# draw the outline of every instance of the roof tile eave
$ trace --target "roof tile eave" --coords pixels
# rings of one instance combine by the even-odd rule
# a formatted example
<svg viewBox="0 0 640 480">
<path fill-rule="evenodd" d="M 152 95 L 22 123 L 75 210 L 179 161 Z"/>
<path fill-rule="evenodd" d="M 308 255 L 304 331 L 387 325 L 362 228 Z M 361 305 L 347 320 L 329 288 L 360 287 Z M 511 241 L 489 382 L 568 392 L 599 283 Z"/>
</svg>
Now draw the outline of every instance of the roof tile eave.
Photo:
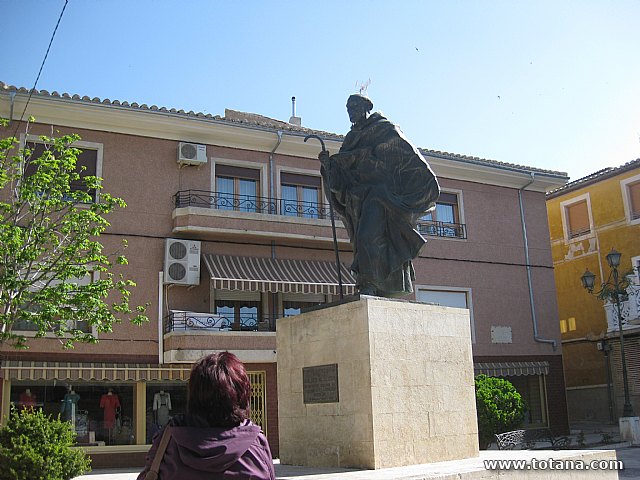
<svg viewBox="0 0 640 480">
<path fill-rule="evenodd" d="M 593 184 L 606 179 L 636 168 L 640 168 L 640 157 L 617 167 L 607 167 L 586 176 L 570 182 L 556 189 L 550 191 L 545 195 L 548 200 Z"/>
<path fill-rule="evenodd" d="M 224 116 L 215 115 L 198 112 L 180 110 L 152 105 L 140 104 L 133 102 L 106 99 L 102 100 L 97 97 L 81 96 L 77 94 L 59 93 L 55 91 L 50 93 L 46 90 L 33 89 L 33 94 L 35 95 L 83 103 L 96 104 L 134 110 L 164 114 L 168 113 L 188 118 L 195 118 L 236 125 L 240 125 L 274 131 L 285 130 L 291 133 L 300 135 L 311 134 L 316 134 L 328 139 L 339 141 L 345 139 L 344 135 L 299 126 L 257 114 L 250 114 L 229 109 L 226 110 L 240 114 L 237 119 L 227 118 L 226 111 Z M 523 172 L 533 172 L 568 179 L 567 173 L 513 164 L 505 162 L 423 148 L 418 149 L 424 154 L 459 161 Z M 21 87 L 10 85 L 0 81 L 0 89 L 21 94 L 30 94 L 31 90 Z"/>
<path fill-rule="evenodd" d="M 501 168 L 518 171 L 539 173 L 564 179 L 569 179 L 567 172 L 556 171 L 521 165 L 489 159 L 434 150 L 423 148 L 418 149 L 425 155 L 460 161 Z"/>
<path fill-rule="evenodd" d="M 255 126 L 275 131 L 283 129 L 293 133 L 306 134 L 317 134 L 330 139 L 340 141 L 345 137 L 339 134 L 297 126 L 289 123 L 255 114 L 251 114 L 265 120 L 263 121 L 254 121 L 239 119 L 232 119 L 217 115 L 207 114 L 202 112 L 186 111 L 182 109 L 178 110 L 174 108 L 160 107 L 156 105 L 139 104 L 135 102 L 105 99 L 103 100 L 97 97 L 81 96 L 77 94 L 71 94 L 65 93 L 59 94 L 56 92 L 50 93 L 46 90 L 40 90 L 34 89 L 32 95 L 44 97 L 59 98 L 87 104 L 96 104 L 149 112 L 169 113 L 184 117 L 212 120 L 238 125 Z M 0 81 L 0 90 L 4 90 L 21 94 L 31 94 L 31 90 L 23 87 L 17 87 Z"/>
</svg>

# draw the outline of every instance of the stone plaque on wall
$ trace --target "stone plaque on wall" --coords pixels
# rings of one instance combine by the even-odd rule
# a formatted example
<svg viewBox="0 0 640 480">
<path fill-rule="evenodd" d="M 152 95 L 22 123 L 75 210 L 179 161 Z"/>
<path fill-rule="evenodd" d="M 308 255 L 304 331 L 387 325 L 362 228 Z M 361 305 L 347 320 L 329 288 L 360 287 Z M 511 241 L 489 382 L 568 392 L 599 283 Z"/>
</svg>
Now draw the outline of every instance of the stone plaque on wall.
<svg viewBox="0 0 640 480">
<path fill-rule="evenodd" d="M 339 402 L 338 376 L 338 364 L 325 365 L 309 367 L 303 367 L 303 401 L 306 404 L 321 403 L 335 403 Z"/>
<path fill-rule="evenodd" d="M 509 326 L 491 326 L 491 337 L 492 343 L 496 343 L 509 344 L 513 343 L 512 332 L 512 328 Z"/>
</svg>

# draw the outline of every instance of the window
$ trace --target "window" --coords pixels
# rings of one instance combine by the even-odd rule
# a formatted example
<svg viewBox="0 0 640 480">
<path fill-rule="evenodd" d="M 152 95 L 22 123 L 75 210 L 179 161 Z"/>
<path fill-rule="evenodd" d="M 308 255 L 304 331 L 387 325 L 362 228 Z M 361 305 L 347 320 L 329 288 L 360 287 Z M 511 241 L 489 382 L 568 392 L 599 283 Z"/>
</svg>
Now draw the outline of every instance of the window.
<svg viewBox="0 0 640 480">
<path fill-rule="evenodd" d="M 284 317 L 292 316 L 300 314 L 305 309 L 317 305 L 324 304 L 326 300 L 325 296 L 321 294 L 314 295 L 306 294 L 294 294 L 291 293 L 287 294 L 283 294 L 282 303 L 282 309 Z"/>
<path fill-rule="evenodd" d="M 187 389 L 184 383 L 180 383 L 163 381 L 164 382 L 152 382 L 146 383 L 146 400 L 145 405 L 146 419 L 146 443 L 151 445 L 154 434 L 158 432 L 161 428 L 165 427 L 171 417 L 177 415 L 186 413 L 187 395 Z"/>
<path fill-rule="evenodd" d="M 18 319 L 13 326 L 13 330 L 24 332 L 34 332 L 38 331 L 37 325 L 25 319 Z M 93 328 L 84 321 L 71 321 L 67 323 L 67 327 L 71 329 L 76 329 L 86 333 L 91 333 L 95 336 L 97 333 Z M 92 275 L 88 275 L 81 279 L 80 278 L 68 279 L 65 283 L 72 284 L 81 285 L 85 286 L 92 282 Z M 39 310 L 39 305 L 31 305 L 27 310 L 32 313 L 37 313 Z M 53 285 L 61 283 L 59 279 L 55 279 L 50 283 Z M 43 287 L 35 287 L 36 290 Z"/>
<path fill-rule="evenodd" d="M 473 313 L 471 297 L 471 290 L 466 288 L 452 287 L 430 287 L 416 286 L 416 299 L 418 302 L 434 304 L 443 306 L 468 309 L 470 317 L 470 325 L 472 342 L 475 342 L 475 329 L 473 319 Z"/>
<path fill-rule="evenodd" d="M 97 190 L 87 188 L 85 183 L 84 178 L 90 176 L 101 177 L 101 145 L 85 142 L 78 142 L 73 145 L 81 150 L 77 157 L 76 170 L 79 173 L 80 179 L 70 182 L 70 191 L 84 191 L 89 194 L 93 201 L 97 201 Z M 24 146 L 32 150 L 31 159 L 37 159 L 46 151 L 46 146 L 42 143 L 36 142 L 29 139 Z M 25 177 L 35 173 L 36 165 L 30 162 L 26 165 Z"/>
<path fill-rule="evenodd" d="M 260 324 L 263 320 L 260 292 L 229 291 L 227 290 L 215 290 L 214 313 L 221 316 L 226 324 L 233 330 L 242 330 L 255 331 L 259 329 Z"/>
<path fill-rule="evenodd" d="M 247 212 L 255 212 L 262 211 L 263 207 L 258 196 L 260 189 L 260 171 L 254 169 L 223 165 L 216 165 L 216 176 L 215 178 L 217 195 L 215 204 L 216 208 L 224 210 L 233 210 Z"/>
<path fill-rule="evenodd" d="M 42 409 L 46 415 L 60 416 L 60 418 L 70 422 L 77 435 L 75 440 L 78 445 L 90 446 L 102 441 L 107 445 L 128 445 L 135 443 L 136 425 L 134 413 L 136 403 L 134 389 L 131 383 L 119 382 L 78 381 L 73 383 L 63 380 L 51 380 L 47 381 L 11 381 L 10 401 L 19 407 L 33 406 Z"/>
<path fill-rule="evenodd" d="M 628 186 L 629 195 L 631 208 L 631 216 L 632 220 L 640 219 L 640 182 Z"/>
<path fill-rule="evenodd" d="M 454 193 L 441 192 L 434 210 L 420 218 L 418 225 L 418 231 L 426 235 L 444 237 L 457 238 L 466 239 L 466 230 L 465 225 L 461 222 L 461 218 L 458 198 L 458 194 Z"/>
<path fill-rule="evenodd" d="M 309 218 L 324 218 L 325 214 L 321 200 L 321 177 L 288 173 L 283 172 L 281 175 L 281 187 L 282 197 L 280 210 L 282 215 Z"/>
<path fill-rule="evenodd" d="M 566 207 L 569 231 L 569 238 L 575 238 L 590 233 L 590 227 L 587 202 L 585 200 Z"/>
<path fill-rule="evenodd" d="M 640 175 L 635 176 L 621 181 L 621 185 L 625 212 L 628 221 L 634 224 L 640 224 Z"/>
<path fill-rule="evenodd" d="M 260 319 L 260 302 L 245 300 L 216 300 L 215 305 L 215 313 L 226 318 L 231 326 L 233 330 L 257 330 Z"/>
<path fill-rule="evenodd" d="M 590 198 L 589 193 L 561 202 L 560 206 L 562 218 L 563 229 L 565 233 L 565 240 L 568 242 L 589 235 L 593 232 L 593 222 L 590 203 Z"/>
<path fill-rule="evenodd" d="M 561 319 L 560 322 L 560 329 L 561 333 L 566 333 L 570 331 L 574 331 L 577 329 L 575 317 L 571 317 L 567 319 Z"/>
</svg>

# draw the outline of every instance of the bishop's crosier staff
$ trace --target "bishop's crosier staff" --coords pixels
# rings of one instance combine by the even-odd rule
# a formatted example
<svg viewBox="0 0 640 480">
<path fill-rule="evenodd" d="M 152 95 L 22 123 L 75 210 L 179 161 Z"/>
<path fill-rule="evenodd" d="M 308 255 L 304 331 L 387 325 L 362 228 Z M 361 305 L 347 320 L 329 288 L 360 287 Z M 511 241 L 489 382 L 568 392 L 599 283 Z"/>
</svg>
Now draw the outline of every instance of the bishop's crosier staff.
<svg viewBox="0 0 640 480">
<path fill-rule="evenodd" d="M 333 236 L 334 248 L 336 259 L 336 264 L 340 295 L 340 299 L 343 299 L 343 289 L 340 263 L 338 246 L 333 207 L 330 199 L 328 199 L 331 222 Z M 322 148 L 322 151 L 326 151 L 325 143 L 322 138 L 314 134 L 309 134 L 304 139 L 305 144 L 309 138 L 314 138 L 319 140 Z"/>
</svg>

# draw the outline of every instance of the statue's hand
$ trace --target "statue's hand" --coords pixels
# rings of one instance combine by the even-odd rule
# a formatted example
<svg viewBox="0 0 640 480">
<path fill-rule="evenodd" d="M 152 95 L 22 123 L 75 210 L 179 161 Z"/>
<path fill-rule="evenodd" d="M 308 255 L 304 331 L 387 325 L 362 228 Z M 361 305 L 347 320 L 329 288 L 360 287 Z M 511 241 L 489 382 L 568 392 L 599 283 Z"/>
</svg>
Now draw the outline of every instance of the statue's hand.
<svg viewBox="0 0 640 480">
<path fill-rule="evenodd" d="M 324 166 L 328 165 L 330 157 L 329 152 L 325 150 L 324 150 L 319 153 L 318 158 L 323 166 Z"/>
</svg>

